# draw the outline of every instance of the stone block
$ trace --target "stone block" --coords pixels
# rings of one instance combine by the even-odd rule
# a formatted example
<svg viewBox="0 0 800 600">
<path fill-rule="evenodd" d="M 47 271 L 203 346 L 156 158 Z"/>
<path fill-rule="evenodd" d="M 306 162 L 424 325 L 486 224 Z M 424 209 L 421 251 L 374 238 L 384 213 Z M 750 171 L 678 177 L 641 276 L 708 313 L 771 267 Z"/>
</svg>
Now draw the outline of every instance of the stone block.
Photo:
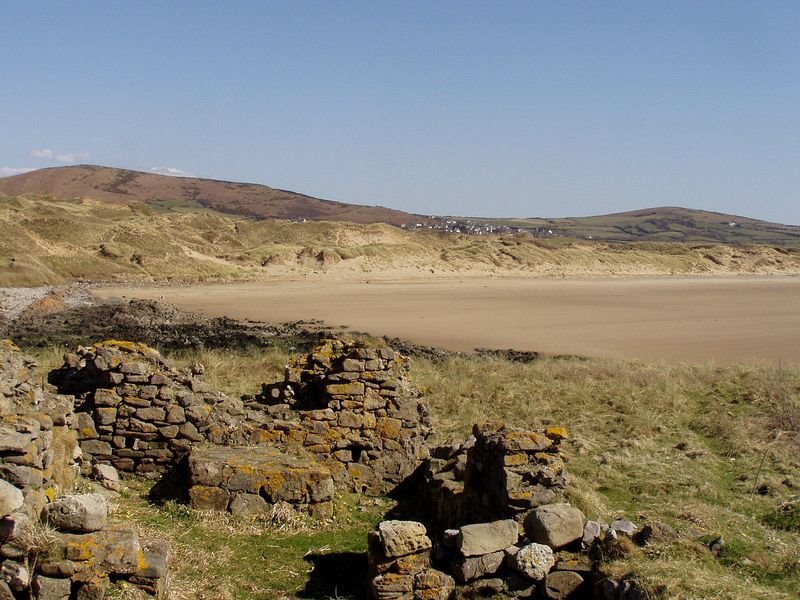
<svg viewBox="0 0 800 600">
<path fill-rule="evenodd" d="M 76 572 L 86 574 L 92 573 L 107 575 L 131 575 L 135 573 L 138 567 L 138 563 L 140 547 L 138 536 L 134 528 L 127 525 L 114 525 L 97 532 L 79 535 L 73 534 L 62 534 L 66 549 L 65 553 L 67 559 L 75 562 Z"/>
<path fill-rule="evenodd" d="M 584 515 L 580 510 L 568 504 L 562 504 L 541 505 L 526 516 L 524 523 L 525 532 L 531 541 L 547 545 L 554 549 L 559 549 L 582 538 L 584 530 Z"/>
<path fill-rule="evenodd" d="M 81 450 L 94 456 L 110 457 L 113 452 L 111 446 L 108 442 L 103 442 L 99 440 L 83 440 L 81 443 Z"/>
<path fill-rule="evenodd" d="M 263 515 L 269 513 L 270 507 L 268 503 L 260 496 L 256 494 L 249 494 L 245 493 L 236 495 L 230 503 L 229 510 L 233 516 L 238 516 L 249 517 Z"/>
<path fill-rule="evenodd" d="M 135 577 L 154 579 L 165 578 L 168 572 L 169 552 L 169 543 L 159 540 L 153 540 L 142 544 L 136 567 Z"/>
<path fill-rule="evenodd" d="M 577 598 L 579 592 L 584 585 L 584 580 L 582 576 L 575 572 L 571 571 L 557 571 L 546 574 L 544 584 L 544 596 L 549 600 L 565 600 Z"/>
<path fill-rule="evenodd" d="M 329 395 L 336 396 L 356 396 L 363 395 L 365 391 L 364 383 L 355 381 L 357 382 L 334 384 L 330 384 L 325 387 L 326 391 Z"/>
<path fill-rule="evenodd" d="M 189 490 L 189 505 L 193 508 L 200 510 L 209 510 L 226 511 L 230 501 L 230 494 L 227 490 L 217 487 L 198 485 L 194 485 Z"/>
<path fill-rule="evenodd" d="M 48 577 L 42 574 L 40 574 L 34 577 L 31 588 L 34 597 L 38 600 L 69 600 L 71 591 L 71 580 L 67 578 L 58 578 Z"/>
<path fill-rule="evenodd" d="M 455 561 L 452 566 L 452 574 L 457 581 L 463 583 L 488 576 L 496 574 L 501 570 L 505 560 L 505 553 L 501 550 L 496 552 L 477 556 L 461 557 Z"/>
<path fill-rule="evenodd" d="M 77 431 L 79 440 L 93 439 L 98 437 L 98 435 L 92 415 L 89 413 L 82 412 L 74 414 L 75 422 L 75 427 Z"/>
<path fill-rule="evenodd" d="M 411 554 L 430 551 L 432 543 L 426 532 L 425 526 L 419 522 L 394 520 L 382 521 L 378 526 L 378 530 L 384 555 L 388 558 L 395 558 Z"/>
<path fill-rule="evenodd" d="M 96 389 L 93 396 L 95 407 L 116 407 L 122 402 L 122 398 L 112 389 Z"/>
<path fill-rule="evenodd" d="M 23 505 L 24 499 L 23 495 L 20 489 L 4 480 L 0 480 L 0 515 L 5 516 L 19 509 Z"/>
<path fill-rule="evenodd" d="M 376 577 L 370 582 L 370 596 L 376 600 L 413 600 L 414 578 L 412 575 L 404 575 L 392 573 L 387 573 Z"/>
<path fill-rule="evenodd" d="M 466 557 L 483 555 L 499 551 L 516 544 L 519 534 L 518 524 L 511 519 L 486 523 L 470 524 L 460 528 L 456 544 L 460 552 Z"/>
<path fill-rule="evenodd" d="M 79 532 L 95 532 L 105 527 L 107 521 L 108 509 L 105 498 L 99 494 L 81 494 L 61 497 L 45 507 L 44 515 L 47 522 L 56 529 Z"/>
<path fill-rule="evenodd" d="M 33 440 L 32 434 L 18 432 L 11 427 L 0 426 L 0 453 L 23 454 L 27 452 L 30 444 Z"/>
<path fill-rule="evenodd" d="M 455 582 L 452 577 L 440 571 L 433 569 L 427 569 L 420 572 L 415 575 L 413 584 L 414 590 L 414 600 L 449 600 L 453 595 L 455 591 Z"/>
<path fill-rule="evenodd" d="M 102 425 L 109 425 L 113 424 L 116 420 L 117 414 L 117 409 L 113 407 L 102 406 L 95 409 L 96 421 Z"/>
<path fill-rule="evenodd" d="M 536 543 L 532 543 L 523 547 L 510 558 L 511 566 L 520 574 L 533 580 L 538 581 L 542 580 L 554 565 L 555 561 L 552 549 L 548 546 Z"/>
</svg>

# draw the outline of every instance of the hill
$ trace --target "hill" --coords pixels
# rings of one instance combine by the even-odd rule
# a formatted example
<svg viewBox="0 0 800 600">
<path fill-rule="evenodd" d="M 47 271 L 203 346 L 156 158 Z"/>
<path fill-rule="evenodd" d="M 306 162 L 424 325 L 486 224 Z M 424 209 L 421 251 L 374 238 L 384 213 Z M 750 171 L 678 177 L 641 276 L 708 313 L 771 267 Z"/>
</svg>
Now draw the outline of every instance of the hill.
<svg viewBox="0 0 800 600">
<path fill-rule="evenodd" d="M 209 211 L 169 212 L 141 203 L 119 204 L 87 200 L 59 200 L 29 196 L 10 198 L 0 196 L 0 286 L 29 286 L 77 280 L 108 281 L 174 281 L 251 280 L 319 275 L 379 278 L 486 275 L 543 276 L 800 273 L 800 250 L 795 248 L 709 244 L 654 243 L 624 244 L 563 238 L 541 239 L 526 235 L 478 236 L 429 231 L 408 231 L 388 225 L 248 219 Z"/>
<path fill-rule="evenodd" d="M 210 209 L 220 212 L 262 219 L 346 221 L 356 223 L 386 223 L 397 225 L 427 221 L 424 217 L 378 206 L 364 206 L 321 199 L 294 192 L 272 188 L 265 185 L 186 177 L 175 177 L 115 168 L 87 165 L 74 166 L 47 168 L 0 179 L 0 193 L 10 196 L 25 194 L 45 195 L 61 199 L 91 198 L 96 200 L 118 204 L 142 202 L 166 211 L 180 211 Z"/>
<path fill-rule="evenodd" d="M 597 216 L 547 219 L 537 218 L 494 221 L 500 225 L 521 228 L 536 235 L 553 235 L 584 239 L 621 242 L 654 241 L 673 241 L 693 243 L 711 242 L 715 243 L 738 244 L 800 245 L 800 226 L 778 224 L 746 217 L 678 207 L 658 207 L 654 208 Z"/>
<path fill-rule="evenodd" d="M 349 222 L 363 224 L 383 223 L 417 229 L 473 234 L 525 232 L 540 238 L 560 237 L 611 242 L 663 242 L 716 243 L 746 245 L 800 246 L 800 226 L 785 225 L 732 215 L 678 207 L 662 207 L 590 217 L 501 219 L 464 217 L 437 218 L 417 215 L 378 206 L 364 206 L 326 200 L 262 185 L 186 177 L 174 177 L 107 167 L 83 165 L 43 169 L 0 179 L 0 194 L 15 196 L 27 194 L 63 199 L 93 199 L 101 202 L 126 205 L 144 203 L 164 213 L 215 212 L 264 220 L 269 219 Z"/>
</svg>

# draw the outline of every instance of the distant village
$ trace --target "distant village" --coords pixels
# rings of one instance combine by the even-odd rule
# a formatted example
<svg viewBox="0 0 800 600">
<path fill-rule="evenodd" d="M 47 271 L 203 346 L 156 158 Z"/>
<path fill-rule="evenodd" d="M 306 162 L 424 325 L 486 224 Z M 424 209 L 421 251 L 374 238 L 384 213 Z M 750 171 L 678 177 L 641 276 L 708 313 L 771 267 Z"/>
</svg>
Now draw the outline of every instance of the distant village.
<svg viewBox="0 0 800 600">
<path fill-rule="evenodd" d="M 547 237 L 559 235 L 551 229 L 514 227 L 472 220 L 459 220 L 447 219 L 431 216 L 429 221 L 401 225 L 401 228 L 411 231 L 429 230 L 470 235 L 512 235 L 525 234 L 537 237 Z"/>
</svg>

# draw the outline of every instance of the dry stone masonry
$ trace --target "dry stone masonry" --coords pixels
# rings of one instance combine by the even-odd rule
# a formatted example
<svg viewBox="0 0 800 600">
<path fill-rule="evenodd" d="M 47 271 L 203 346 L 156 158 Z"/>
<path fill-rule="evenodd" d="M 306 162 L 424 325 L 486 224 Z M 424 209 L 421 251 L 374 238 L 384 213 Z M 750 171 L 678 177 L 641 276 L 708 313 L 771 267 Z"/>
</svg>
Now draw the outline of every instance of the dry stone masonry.
<svg viewBox="0 0 800 600">
<path fill-rule="evenodd" d="M 632 582 L 617 582 L 602 576 L 594 559 L 600 545 L 621 536 L 634 537 L 637 529 L 629 522 L 615 522 L 610 526 L 586 520 L 582 512 L 562 500 L 569 480 L 559 446 L 567 436 L 566 430 L 557 426 L 540 432 L 516 429 L 500 424 L 479 424 L 465 443 L 433 448 L 419 495 L 424 505 L 417 509 L 421 521 L 390 521 L 382 523 L 369 537 L 370 596 L 382 600 L 411 600 L 421 598 L 461 598 L 482 597 L 533 598 L 550 600 L 581 599 L 637 600 L 645 598 Z M 418 582 L 432 578 L 441 583 L 434 591 L 419 586 Z"/>
<path fill-rule="evenodd" d="M 500 518 L 512 518 L 521 521 L 532 508 L 557 501 L 566 489 L 569 479 L 559 448 L 560 441 L 566 437 L 566 431 L 560 427 L 553 427 L 541 432 L 510 429 L 502 425 L 478 424 L 473 429 L 473 434 L 464 444 L 443 446 L 432 450 L 432 457 L 425 475 L 426 483 L 423 489 L 435 523 L 445 528 L 460 524 L 485 521 Z"/>
<path fill-rule="evenodd" d="M 54 377 L 59 386 L 77 397 L 76 415 L 78 436 L 83 453 L 97 462 L 114 466 L 118 471 L 154 478 L 170 469 L 187 454 L 194 443 L 231 444 L 246 442 L 258 419 L 249 421 L 242 401 L 211 390 L 202 379 L 204 368 L 200 365 L 180 370 L 174 369 L 154 350 L 142 344 L 110 340 L 88 348 L 80 347 L 77 353 L 66 355 L 64 365 Z"/>
<path fill-rule="evenodd" d="M 164 597 L 167 579 L 168 546 L 156 541 L 141 541 L 133 526 L 109 523 L 107 502 L 104 497 L 96 494 L 74 495 L 69 493 L 74 485 L 81 456 L 77 443 L 82 423 L 73 412 L 74 399 L 39 385 L 35 362 L 6 340 L 0 342 L 0 488 L 0 598 L 34 598 L 42 600 L 66 600 L 70 598 L 102 598 L 112 578 L 125 580 L 158 597 Z"/>
<path fill-rule="evenodd" d="M 308 356 L 292 362 L 287 368 L 284 382 L 265 386 L 259 400 L 270 405 L 270 412 L 289 418 L 263 430 L 264 439 L 289 444 L 293 441 L 299 442 L 311 453 L 322 459 L 334 458 L 331 468 L 335 480 L 348 482 L 355 491 L 372 494 L 387 493 L 410 475 L 427 455 L 425 443 L 430 433 L 430 416 L 426 405 L 420 400 L 419 393 L 407 380 L 408 365 L 406 359 L 387 346 L 372 348 L 356 343 L 339 340 L 324 340 Z"/>
<path fill-rule="evenodd" d="M 416 520 L 384 520 L 368 538 L 369 594 L 379 600 L 439 600 L 496 595 L 519 598 L 639 600 L 643 595 L 632 582 L 617 582 L 602 576 L 594 559 L 601 546 L 623 537 L 642 536 L 631 522 L 620 520 L 607 525 L 585 519 L 581 511 L 563 501 L 569 479 L 560 445 L 568 433 L 560 426 L 531 432 L 497 424 L 477 424 L 466 442 L 429 449 L 430 415 L 418 392 L 409 382 L 407 360 L 389 348 L 342 340 L 324 340 L 307 356 L 290 362 L 283 381 L 265 384 L 260 395 L 234 399 L 208 388 L 200 365 L 177 370 L 147 345 L 110 340 L 66 355 L 64 366 L 50 375 L 62 395 L 38 384 L 34 362 L 6 340 L 0 347 L 0 598 L 29 597 L 43 599 L 102 598 L 112 579 L 124 580 L 160 598 L 167 594 L 169 549 L 165 543 L 140 539 L 133 526 L 112 522 L 103 495 L 70 493 L 79 470 L 112 491 L 120 487 L 119 474 L 173 481 L 195 509 L 227 511 L 240 516 L 264 515 L 284 503 L 322 519 L 332 516 L 336 488 L 379 495 L 413 481 L 421 486 L 414 495 Z"/>
<path fill-rule="evenodd" d="M 141 344 L 111 340 L 82 349 L 66 357 L 64 366 L 53 377 L 61 388 L 79 398 L 75 416 L 80 447 L 87 458 L 85 468 L 109 465 L 124 473 L 153 478 L 179 467 L 187 456 L 186 477 L 190 504 L 197 509 L 226 509 L 236 513 L 259 513 L 279 502 L 287 502 L 315 515 L 329 515 L 334 484 L 360 493 L 379 494 L 392 490 L 418 468 L 427 454 L 425 442 L 430 433 L 430 416 L 417 391 L 407 382 L 407 360 L 387 347 L 373 348 L 352 341 L 324 340 L 308 356 L 295 360 L 287 367 L 284 381 L 264 385 L 260 395 L 235 399 L 213 390 L 202 380 L 203 368 L 175 369 L 154 350 Z"/>
</svg>

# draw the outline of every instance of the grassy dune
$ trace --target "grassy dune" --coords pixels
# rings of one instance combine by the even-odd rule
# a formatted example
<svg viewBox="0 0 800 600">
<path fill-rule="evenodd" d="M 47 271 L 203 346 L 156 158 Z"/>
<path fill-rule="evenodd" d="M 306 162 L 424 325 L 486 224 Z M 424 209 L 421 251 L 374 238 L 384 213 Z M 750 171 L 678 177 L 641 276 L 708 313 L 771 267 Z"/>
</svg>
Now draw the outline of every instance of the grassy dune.
<svg viewBox="0 0 800 600">
<path fill-rule="evenodd" d="M 540 240 L 527 236 L 467 236 L 426 231 L 409 232 L 384 224 L 362 225 L 322 222 L 263 221 L 227 216 L 207 210 L 169 211 L 140 204 L 125 206 L 87 200 L 59 201 L 38 197 L 0 198 L 0 286 L 27 286 L 61 283 L 78 279 L 97 281 L 205 281 L 250 280 L 323 274 L 336 277 L 373 276 L 414 276 L 479 274 L 537 276 L 713 274 L 750 273 L 800 273 L 800 251 L 790 248 L 713 244 L 588 242 L 561 238 Z"/>
<path fill-rule="evenodd" d="M 800 577 L 800 370 L 750 365 L 668 364 L 625 361 L 544 358 L 525 365 L 497 358 L 457 357 L 441 362 L 412 359 L 412 378 L 425 392 L 432 409 L 438 440 L 463 440 L 475 421 L 498 420 L 525 427 L 564 424 L 572 434 L 565 447 L 573 479 L 570 500 L 591 517 L 607 521 L 623 515 L 639 523 L 664 522 L 676 530 L 680 537 L 644 549 L 631 547 L 608 559 L 604 567 L 610 573 L 636 579 L 656 598 L 795 599 Z M 319 554 L 363 551 L 366 534 L 388 505 L 347 497 L 340 498 L 337 521 L 292 532 L 278 523 L 252 523 L 212 520 L 179 506 L 147 508 L 140 489 L 132 488 L 118 503 L 141 525 L 170 539 L 177 549 L 173 581 L 178 599 L 189 590 L 199 590 L 197 597 L 224 598 L 286 597 L 309 585 L 307 552 Z M 261 382 L 279 379 L 288 354 L 255 350 L 235 356 L 221 350 L 182 354 L 178 360 L 204 362 L 211 385 L 235 394 L 257 392 Z M 270 571 L 252 571 L 250 559 L 260 553 L 270 557 Z M 725 543 L 718 557 L 704 543 L 721 535 Z M 214 555 L 213 566 L 203 566 L 203 548 L 225 548 Z M 200 545 L 200 556 L 184 551 L 187 543 Z M 53 352 L 43 354 L 45 362 L 57 362 Z"/>
</svg>

